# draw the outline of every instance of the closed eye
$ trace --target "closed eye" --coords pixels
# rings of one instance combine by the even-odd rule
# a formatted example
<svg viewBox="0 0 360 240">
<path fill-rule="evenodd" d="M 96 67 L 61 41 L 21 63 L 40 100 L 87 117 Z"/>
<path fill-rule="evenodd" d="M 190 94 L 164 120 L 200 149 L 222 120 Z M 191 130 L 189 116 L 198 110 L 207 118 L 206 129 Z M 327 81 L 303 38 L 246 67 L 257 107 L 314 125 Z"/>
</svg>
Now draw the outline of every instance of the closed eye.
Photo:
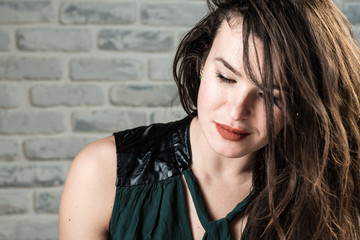
<svg viewBox="0 0 360 240">
<path fill-rule="evenodd" d="M 225 77 L 225 76 L 221 74 L 217 74 L 218 79 L 222 82 L 227 83 L 236 83 L 236 81 Z"/>
<path fill-rule="evenodd" d="M 274 104 L 279 107 L 281 106 L 281 101 L 280 97 L 279 97 L 275 94 L 274 93 L 273 98 Z M 264 94 L 263 92 L 259 92 L 258 95 L 260 98 L 264 98 Z"/>
</svg>

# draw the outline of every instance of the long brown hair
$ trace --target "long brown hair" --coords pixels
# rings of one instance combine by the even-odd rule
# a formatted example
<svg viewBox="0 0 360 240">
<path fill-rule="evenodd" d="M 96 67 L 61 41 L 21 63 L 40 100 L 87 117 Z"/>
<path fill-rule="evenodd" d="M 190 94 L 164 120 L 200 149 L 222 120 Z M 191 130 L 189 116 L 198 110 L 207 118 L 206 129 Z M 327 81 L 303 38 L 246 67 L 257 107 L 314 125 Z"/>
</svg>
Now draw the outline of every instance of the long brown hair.
<svg viewBox="0 0 360 240">
<path fill-rule="evenodd" d="M 237 17 L 242 19 L 244 53 L 243 60 L 247 74 L 254 83 L 265 90 L 265 99 L 269 144 L 259 151 L 259 155 L 254 162 L 254 178 L 253 183 L 256 196 L 247 209 L 249 217 L 244 236 L 249 239 L 355 239 L 360 237 L 359 219 L 360 215 L 360 49 L 348 21 L 331 0 L 207 0 L 210 12 L 195 27 L 186 34 L 181 42 L 175 57 L 173 68 L 174 78 L 178 86 L 181 103 L 188 114 L 196 115 L 197 96 L 200 83 L 198 78 L 201 66 L 207 55 L 221 23 Z M 252 73 L 247 49 L 252 40 L 253 35 L 263 42 L 264 63 L 261 68 L 262 78 L 257 80 Z M 283 111 L 284 129 L 275 137 L 272 116 L 274 100 L 271 93 L 275 82 L 280 83 L 281 99 L 279 106 Z"/>
</svg>

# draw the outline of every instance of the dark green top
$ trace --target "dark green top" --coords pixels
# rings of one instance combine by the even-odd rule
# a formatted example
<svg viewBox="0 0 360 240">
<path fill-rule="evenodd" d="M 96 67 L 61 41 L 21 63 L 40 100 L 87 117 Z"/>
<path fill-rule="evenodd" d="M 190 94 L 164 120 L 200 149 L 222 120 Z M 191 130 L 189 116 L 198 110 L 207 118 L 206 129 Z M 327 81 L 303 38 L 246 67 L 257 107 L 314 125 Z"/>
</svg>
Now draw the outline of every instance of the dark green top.
<svg viewBox="0 0 360 240">
<path fill-rule="evenodd" d="M 195 177 L 190 169 L 191 155 L 189 136 L 189 126 L 192 118 L 188 117 L 180 121 L 164 124 L 155 124 L 145 127 L 141 127 L 116 133 L 114 133 L 117 150 L 117 183 L 114 207 L 110 225 L 110 232 L 112 239 L 169 239 L 180 240 L 193 239 L 190 227 L 182 177 L 184 175 L 194 203 L 199 219 L 205 231 L 203 238 L 209 240 L 230 239 L 230 234 L 228 223 L 238 216 L 246 207 L 254 194 L 249 195 L 241 202 L 224 218 L 214 221 L 209 221 L 202 195 Z"/>
</svg>

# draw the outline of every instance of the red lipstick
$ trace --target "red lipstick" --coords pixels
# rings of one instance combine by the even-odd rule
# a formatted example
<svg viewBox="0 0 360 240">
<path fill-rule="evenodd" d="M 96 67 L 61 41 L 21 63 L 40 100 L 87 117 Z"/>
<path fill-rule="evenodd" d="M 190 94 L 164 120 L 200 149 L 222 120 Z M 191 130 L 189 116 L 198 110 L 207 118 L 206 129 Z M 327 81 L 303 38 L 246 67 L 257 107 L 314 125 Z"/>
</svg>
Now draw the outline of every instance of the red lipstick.
<svg viewBox="0 0 360 240">
<path fill-rule="evenodd" d="M 227 140 L 234 141 L 239 141 L 245 138 L 251 134 L 249 133 L 239 129 L 236 129 L 224 124 L 220 124 L 215 122 L 216 128 L 221 137 Z"/>
</svg>

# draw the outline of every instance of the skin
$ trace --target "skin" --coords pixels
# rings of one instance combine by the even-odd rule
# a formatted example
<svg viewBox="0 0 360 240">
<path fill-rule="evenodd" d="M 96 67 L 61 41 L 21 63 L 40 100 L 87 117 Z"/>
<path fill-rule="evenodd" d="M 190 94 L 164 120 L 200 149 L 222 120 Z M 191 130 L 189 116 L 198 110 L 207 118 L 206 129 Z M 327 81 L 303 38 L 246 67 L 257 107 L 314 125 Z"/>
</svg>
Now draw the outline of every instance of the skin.
<svg viewBox="0 0 360 240">
<path fill-rule="evenodd" d="M 115 196 L 116 166 L 116 159 L 115 142 L 113 137 L 108 137 L 91 144 L 84 148 L 76 157 L 73 162 L 69 171 L 62 195 L 59 213 L 59 239 L 63 240 L 84 239 L 93 240 L 110 239 L 109 234 L 109 225 Z"/>
<path fill-rule="evenodd" d="M 251 162 L 255 152 L 267 144 L 264 104 L 261 91 L 246 78 L 242 65 L 242 43 L 241 24 L 230 27 L 228 23 L 224 21 L 219 30 L 203 67 L 203 74 L 199 91 L 198 102 L 198 116 L 193 119 L 190 126 L 190 140 L 192 152 L 192 160 L 191 167 L 201 189 L 208 213 L 211 220 L 216 220 L 225 216 L 242 200 L 250 193 L 252 185 L 252 175 Z M 60 240 L 85 239 L 109 239 L 109 225 L 115 196 L 116 166 L 116 149 L 113 137 L 108 137 L 91 144 L 82 150 L 75 159 L 71 167 L 65 184 L 60 207 L 59 224 Z M 184 180 L 184 193 L 187 201 L 189 221 L 194 239 L 202 239 L 204 232 L 199 220 L 189 191 Z M 251 134 L 241 141 L 230 141 L 223 138 L 216 129 L 215 122 L 245 130 Z M 230 226 L 232 239 L 239 239 L 246 224 L 247 216 L 239 216 Z M 282 129 L 282 115 L 280 110 L 274 105 L 274 119 L 277 133 Z M 251 59 L 255 56 L 254 48 L 261 45 L 257 42 L 250 49 Z"/>
<path fill-rule="evenodd" d="M 242 200 L 250 193 L 252 184 L 252 175 L 251 162 L 256 152 L 268 143 L 266 124 L 265 106 L 262 91 L 247 78 L 242 63 L 243 53 L 241 24 L 235 21 L 229 23 L 224 21 L 219 29 L 207 58 L 204 64 L 198 98 L 198 117 L 192 121 L 190 134 L 191 140 L 193 162 L 191 167 L 200 185 L 211 220 L 216 220 L 225 216 Z M 216 129 L 216 123 L 225 124 L 233 128 L 240 129 L 251 134 L 247 137 L 239 141 L 231 141 L 223 138 Z M 238 218 L 231 226 L 232 239 L 239 239 L 246 221 L 246 216 Z M 192 224 L 196 239 L 200 239 L 204 231 L 196 215 L 190 215 Z M 274 105 L 274 121 L 276 135 L 282 128 L 282 111 Z M 255 47 L 258 51 L 261 65 L 261 43 L 255 38 L 255 45 L 250 44 L 250 59 L 256 59 Z M 273 97 L 279 97 L 279 92 L 275 89 Z M 190 200 L 189 205 L 192 210 L 194 205 Z M 258 69 L 255 61 L 253 61 L 254 69 Z"/>
</svg>

